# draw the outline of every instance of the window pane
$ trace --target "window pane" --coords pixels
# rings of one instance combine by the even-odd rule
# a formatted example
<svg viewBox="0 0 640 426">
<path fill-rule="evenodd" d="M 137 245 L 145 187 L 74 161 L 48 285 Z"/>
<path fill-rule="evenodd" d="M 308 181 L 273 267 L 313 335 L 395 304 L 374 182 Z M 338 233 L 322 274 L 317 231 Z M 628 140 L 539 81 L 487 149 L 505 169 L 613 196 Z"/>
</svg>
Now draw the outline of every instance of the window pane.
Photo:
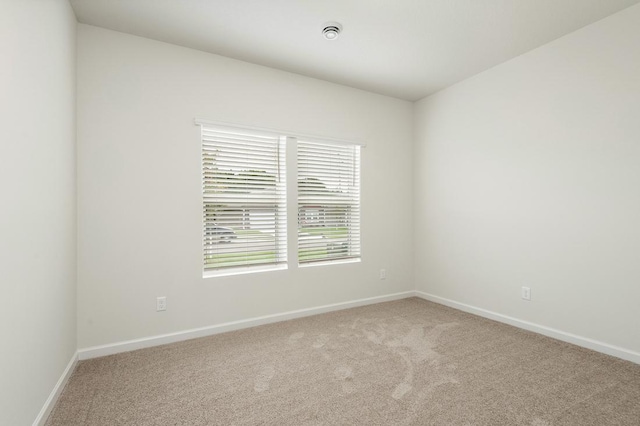
<svg viewBox="0 0 640 426">
<path fill-rule="evenodd" d="M 299 263 L 303 263 L 360 258 L 360 147 L 353 145 L 338 145 L 327 143 L 299 141 L 297 149 L 298 167 L 298 251 Z"/>
<path fill-rule="evenodd" d="M 237 129 L 202 125 L 203 224 L 204 270 L 209 271 L 227 268 L 286 263 L 286 225 L 284 152 L 285 148 L 284 139 L 276 135 Z"/>
</svg>

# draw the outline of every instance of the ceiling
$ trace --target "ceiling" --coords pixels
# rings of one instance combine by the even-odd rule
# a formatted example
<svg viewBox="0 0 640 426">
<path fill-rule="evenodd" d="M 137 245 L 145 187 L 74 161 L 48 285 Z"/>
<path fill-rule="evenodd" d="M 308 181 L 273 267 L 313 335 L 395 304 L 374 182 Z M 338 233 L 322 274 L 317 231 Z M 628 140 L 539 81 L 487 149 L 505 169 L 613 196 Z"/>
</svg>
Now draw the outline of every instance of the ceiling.
<svg viewBox="0 0 640 426">
<path fill-rule="evenodd" d="M 226 56 L 399 98 L 414 101 L 596 21 L 634 4 L 640 0 L 69 0 L 80 22 Z M 339 39 L 329 41 L 322 38 L 321 31 L 327 21 L 339 21 L 344 27 Z"/>
</svg>

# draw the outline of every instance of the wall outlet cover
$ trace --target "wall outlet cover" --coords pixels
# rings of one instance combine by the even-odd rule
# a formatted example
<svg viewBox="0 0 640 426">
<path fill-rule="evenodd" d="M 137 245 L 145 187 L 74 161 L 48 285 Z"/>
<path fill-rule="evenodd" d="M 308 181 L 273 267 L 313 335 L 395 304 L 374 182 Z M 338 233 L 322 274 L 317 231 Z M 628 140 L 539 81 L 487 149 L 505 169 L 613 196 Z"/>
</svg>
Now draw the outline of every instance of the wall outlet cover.
<svg viewBox="0 0 640 426">
<path fill-rule="evenodd" d="M 157 297 L 157 305 L 156 307 L 157 311 L 165 311 L 166 309 L 166 297 Z"/>
</svg>

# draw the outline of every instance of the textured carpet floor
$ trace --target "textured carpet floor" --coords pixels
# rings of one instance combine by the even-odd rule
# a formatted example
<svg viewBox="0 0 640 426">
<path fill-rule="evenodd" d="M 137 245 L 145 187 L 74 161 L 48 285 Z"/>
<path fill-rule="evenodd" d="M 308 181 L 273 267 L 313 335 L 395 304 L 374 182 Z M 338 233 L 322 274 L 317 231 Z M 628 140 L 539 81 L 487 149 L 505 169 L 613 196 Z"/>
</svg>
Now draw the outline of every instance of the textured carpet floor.
<svg viewBox="0 0 640 426">
<path fill-rule="evenodd" d="M 426 301 L 414 298 L 315 316 L 80 362 L 46 424 L 50 425 L 473 425 L 521 425 L 540 426 L 563 425 L 640 425 L 640 366 Z"/>
</svg>

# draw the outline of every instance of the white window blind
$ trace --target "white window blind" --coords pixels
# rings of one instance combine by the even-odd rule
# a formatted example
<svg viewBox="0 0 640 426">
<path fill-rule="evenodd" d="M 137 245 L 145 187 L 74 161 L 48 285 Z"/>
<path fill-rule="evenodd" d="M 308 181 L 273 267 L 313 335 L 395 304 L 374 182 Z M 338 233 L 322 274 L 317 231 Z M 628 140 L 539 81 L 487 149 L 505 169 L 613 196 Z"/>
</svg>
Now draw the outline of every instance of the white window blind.
<svg viewBox="0 0 640 426">
<path fill-rule="evenodd" d="M 360 234 L 360 145 L 345 145 L 299 140 L 297 146 L 298 180 L 298 259 L 301 264 L 308 263 L 360 258 L 361 253 Z"/>
<path fill-rule="evenodd" d="M 202 152 L 204 272 L 226 271 L 232 268 L 255 268 L 260 266 L 286 264 L 285 155 L 285 140 L 278 135 L 264 132 L 201 124 Z"/>
</svg>

